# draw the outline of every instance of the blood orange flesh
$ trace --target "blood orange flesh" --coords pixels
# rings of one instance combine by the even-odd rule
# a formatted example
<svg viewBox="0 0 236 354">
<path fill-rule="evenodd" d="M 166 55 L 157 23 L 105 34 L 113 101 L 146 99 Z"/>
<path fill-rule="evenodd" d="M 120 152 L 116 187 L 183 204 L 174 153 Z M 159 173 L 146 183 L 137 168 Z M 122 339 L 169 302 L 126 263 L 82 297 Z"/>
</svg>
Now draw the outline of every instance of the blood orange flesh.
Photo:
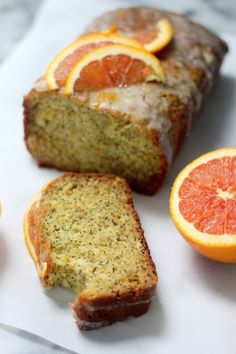
<svg viewBox="0 0 236 354">
<path fill-rule="evenodd" d="M 111 56 L 104 57 L 101 61 L 95 60 L 90 63 L 82 70 L 79 78 L 75 84 L 75 91 L 88 90 L 100 90 L 109 87 L 116 87 L 134 84 L 140 82 L 144 81 L 145 77 L 152 71 L 143 61 L 133 58 L 123 54 L 119 55 Z"/>
<path fill-rule="evenodd" d="M 211 160 L 193 169 L 188 176 L 183 182 L 178 194 L 180 199 L 179 208 L 182 215 L 186 220 L 194 225 L 197 230 L 204 233 L 219 235 L 228 234 L 236 234 L 236 157 L 222 157 L 220 158 Z"/>
<path fill-rule="evenodd" d="M 153 81 L 164 82 L 165 80 L 165 74 L 162 66 L 160 62 L 156 57 L 145 50 L 121 44 L 100 47 L 94 50 L 80 59 L 71 71 L 67 79 L 64 92 L 69 95 L 79 91 L 94 91 L 112 87 L 123 87 L 146 81 L 147 82 Z"/>
<path fill-rule="evenodd" d="M 152 53 L 156 53 L 164 48 L 168 45 L 171 40 L 173 36 L 173 29 L 171 23 L 165 18 L 161 19 L 155 23 L 149 25 L 149 26 L 132 33 L 121 31 L 120 33 L 127 35 L 127 36 L 136 40 L 142 44 L 146 50 Z M 119 27 L 115 30 L 119 31 Z M 114 28 L 110 30 L 114 31 Z"/>
<path fill-rule="evenodd" d="M 158 33 L 156 29 L 154 27 L 152 30 L 148 31 L 141 31 L 137 32 L 134 34 L 130 35 L 130 37 L 135 39 L 142 43 L 143 44 L 147 44 L 153 42 L 154 40 L 158 38 Z"/>
<path fill-rule="evenodd" d="M 64 86 L 68 77 L 72 69 L 81 58 L 93 51 L 99 48 L 113 44 L 122 44 L 127 45 L 133 47 L 142 49 L 143 47 L 139 42 L 133 39 L 126 36 L 120 34 L 104 32 L 105 33 L 94 33 L 82 36 L 61 51 L 52 61 L 49 65 L 45 74 L 45 79 L 47 83 L 49 89 L 57 89 Z"/>
<path fill-rule="evenodd" d="M 73 67 L 81 57 L 89 53 L 93 50 L 100 47 L 111 44 L 113 44 L 114 43 L 110 41 L 104 42 L 105 41 L 101 42 L 93 43 L 86 44 L 78 48 L 72 53 L 66 57 L 65 58 L 59 65 L 57 69 L 55 70 L 55 74 L 56 82 L 59 87 L 63 87 L 70 72 Z"/>
</svg>

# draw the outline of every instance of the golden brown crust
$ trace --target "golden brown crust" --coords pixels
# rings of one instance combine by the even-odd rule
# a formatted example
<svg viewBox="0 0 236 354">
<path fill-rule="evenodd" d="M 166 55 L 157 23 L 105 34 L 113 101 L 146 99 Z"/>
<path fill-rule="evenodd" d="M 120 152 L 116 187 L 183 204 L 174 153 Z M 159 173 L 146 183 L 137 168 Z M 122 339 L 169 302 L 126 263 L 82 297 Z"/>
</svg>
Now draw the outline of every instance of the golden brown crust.
<svg viewBox="0 0 236 354">
<path fill-rule="evenodd" d="M 119 306 L 119 307 L 107 310 L 88 311 L 85 306 L 76 306 L 76 313 L 74 310 L 74 316 L 76 320 L 77 324 L 80 329 L 87 330 L 97 328 L 108 325 L 110 325 L 118 321 L 122 321 L 128 317 L 136 317 L 140 316 L 144 314 L 148 311 L 150 304 L 151 300 L 147 303 L 142 303 L 135 305 L 131 305 Z"/>
<path fill-rule="evenodd" d="M 153 283 L 152 284 L 143 289 L 139 289 L 125 293 L 116 293 L 112 296 L 103 295 L 91 298 L 87 298 L 82 294 L 76 299 L 72 305 L 72 310 L 73 308 L 75 318 L 79 319 L 78 326 L 82 329 L 92 329 L 94 323 L 102 323 L 101 326 L 111 324 L 115 322 L 120 321 L 130 316 L 138 317 L 148 311 L 150 305 L 155 293 L 156 285 L 157 284 Z"/>
<path fill-rule="evenodd" d="M 41 278 L 43 287 L 48 287 L 47 279 L 49 275 L 53 270 L 53 264 L 50 255 L 50 248 L 47 244 L 42 231 L 42 217 L 40 207 L 40 198 L 52 188 L 59 180 L 70 177 L 71 179 L 84 177 L 89 178 L 104 179 L 108 184 L 110 180 L 117 179 L 120 181 L 123 190 L 127 197 L 127 204 L 136 222 L 136 228 L 139 234 L 143 249 L 143 253 L 147 263 L 152 271 L 152 280 L 143 287 L 138 288 L 128 292 L 114 292 L 113 295 L 104 293 L 89 297 L 82 293 L 78 295 L 72 306 L 76 318 L 79 319 L 78 324 L 81 329 L 88 329 L 94 327 L 94 322 L 101 322 L 100 325 L 110 324 L 123 319 L 129 316 L 139 316 L 147 311 L 155 292 L 157 281 L 157 275 L 155 266 L 150 253 L 138 215 L 134 208 L 131 191 L 127 182 L 123 179 L 117 176 L 92 173 L 66 173 L 47 184 L 40 193 L 39 199 L 33 203 L 27 215 L 27 219 L 29 236 L 36 254 L 38 262 L 45 261 L 49 262 L 46 274 Z"/>
</svg>

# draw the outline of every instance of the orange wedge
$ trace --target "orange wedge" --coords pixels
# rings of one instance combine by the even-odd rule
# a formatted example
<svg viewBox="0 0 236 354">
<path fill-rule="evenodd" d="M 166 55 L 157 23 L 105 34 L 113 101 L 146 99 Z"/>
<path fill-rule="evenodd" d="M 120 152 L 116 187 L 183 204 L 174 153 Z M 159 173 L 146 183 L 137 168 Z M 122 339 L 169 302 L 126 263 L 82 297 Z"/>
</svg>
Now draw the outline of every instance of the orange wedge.
<svg viewBox="0 0 236 354">
<path fill-rule="evenodd" d="M 120 34 L 109 32 L 105 32 L 101 33 L 95 33 L 86 35 L 81 37 L 68 46 L 59 53 L 49 65 L 45 75 L 45 78 L 48 88 L 52 90 L 57 89 L 64 86 L 68 75 L 73 67 L 77 62 L 83 55 L 87 54 L 96 48 L 101 47 L 105 45 L 118 43 L 139 48 L 142 48 L 142 45 L 136 40 Z"/>
<path fill-rule="evenodd" d="M 33 199 L 27 209 L 25 215 L 24 219 L 23 226 L 24 235 L 25 243 L 30 254 L 30 255 L 34 262 L 38 273 L 40 277 L 44 277 L 46 275 L 48 266 L 47 262 L 40 262 L 35 252 L 35 249 L 29 236 L 29 232 L 28 230 L 29 226 L 28 221 L 29 212 L 31 208 L 38 200 L 40 196 L 40 191 Z"/>
<path fill-rule="evenodd" d="M 170 199 L 170 210 L 172 218 L 178 230 L 189 243 L 199 252 L 207 257 L 218 261 L 230 263 L 236 263 L 236 148 L 224 148 L 203 155 L 192 162 L 183 169 L 177 177 L 173 186 Z"/>
<path fill-rule="evenodd" d="M 159 81 L 163 82 L 165 79 L 164 71 L 160 62 L 155 56 L 147 52 L 146 50 L 123 45 L 109 45 L 94 50 L 80 59 L 71 71 L 66 82 L 65 89 L 65 94 L 69 95 L 75 92 L 87 90 L 88 91 L 95 91 L 110 87 L 121 87 L 130 85 L 145 81 Z"/>
</svg>

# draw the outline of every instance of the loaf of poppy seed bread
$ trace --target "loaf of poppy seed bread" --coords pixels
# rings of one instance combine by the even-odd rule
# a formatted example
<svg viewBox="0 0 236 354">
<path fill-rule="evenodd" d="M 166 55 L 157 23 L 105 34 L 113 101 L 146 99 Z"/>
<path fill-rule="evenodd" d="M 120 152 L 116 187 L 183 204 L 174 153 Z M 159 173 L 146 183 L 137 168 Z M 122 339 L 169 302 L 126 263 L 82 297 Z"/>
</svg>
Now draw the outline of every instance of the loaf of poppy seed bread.
<svg viewBox="0 0 236 354">
<path fill-rule="evenodd" d="M 66 171 L 111 173 L 124 177 L 133 189 L 144 194 L 154 194 L 161 185 L 171 163 L 191 126 L 193 120 L 201 109 L 217 78 L 222 60 L 227 50 L 227 45 L 218 37 L 203 27 L 191 21 L 187 17 L 168 12 L 150 8 L 127 8 L 108 13 L 98 18 L 85 31 L 89 33 L 107 30 L 110 26 L 116 26 L 119 33 L 128 33 L 147 29 L 163 17 L 169 19 L 174 31 L 174 37 L 168 47 L 158 54 L 166 74 L 166 83 L 147 82 L 126 87 L 107 89 L 97 92 L 82 92 L 69 96 L 63 95 L 63 89 L 51 91 L 47 89 L 44 78 L 39 79 L 24 100 L 24 117 L 25 140 L 28 149 L 40 165 L 54 167 Z"/>
<path fill-rule="evenodd" d="M 157 282 L 157 276 L 138 216 L 133 206 L 131 191 L 126 181 L 118 176 L 95 174 L 78 174 L 68 173 L 48 183 L 33 200 L 26 213 L 24 226 L 25 238 L 29 251 L 35 263 L 43 285 L 46 288 L 55 287 L 61 285 L 71 289 L 78 295 L 72 306 L 78 325 L 82 329 L 91 329 L 110 324 L 124 319 L 129 316 L 140 316 L 147 311 L 154 295 Z"/>
</svg>

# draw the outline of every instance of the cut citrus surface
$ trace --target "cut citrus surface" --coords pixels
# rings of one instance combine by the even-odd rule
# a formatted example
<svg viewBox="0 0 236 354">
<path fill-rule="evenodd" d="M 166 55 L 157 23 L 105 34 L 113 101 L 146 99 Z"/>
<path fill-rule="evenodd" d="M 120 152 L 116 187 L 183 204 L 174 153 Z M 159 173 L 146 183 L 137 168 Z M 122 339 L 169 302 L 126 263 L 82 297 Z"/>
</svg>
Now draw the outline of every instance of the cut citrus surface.
<svg viewBox="0 0 236 354">
<path fill-rule="evenodd" d="M 203 155 L 192 162 L 188 165 L 180 172 L 175 181 L 172 190 L 170 200 L 170 208 L 171 216 L 177 228 L 186 240 L 202 254 L 209 258 L 223 262 L 236 263 L 236 148 L 226 148 L 213 151 Z"/>
<path fill-rule="evenodd" d="M 163 18 L 158 21 L 155 25 L 148 28 L 144 30 L 137 31 L 134 33 L 126 33 L 127 36 L 135 39 L 141 43 L 147 51 L 151 52 L 152 53 L 156 53 L 164 48 L 168 45 L 171 40 L 173 36 L 173 29 L 169 21 L 165 18 Z M 115 26 L 111 26 L 111 32 L 119 31 L 119 28 Z"/>
<path fill-rule="evenodd" d="M 96 49 L 81 58 L 70 72 L 65 87 L 65 94 L 71 94 L 75 92 L 86 90 L 89 91 L 95 91 L 110 87 L 121 87 L 130 85 L 145 81 L 164 81 L 165 79 L 164 71 L 160 62 L 155 56 L 147 52 L 146 50 L 123 45 L 111 45 Z"/>
<path fill-rule="evenodd" d="M 46 275 L 48 266 L 47 262 L 39 262 L 38 258 L 35 252 L 35 250 L 30 238 L 28 229 L 29 227 L 28 220 L 29 212 L 34 203 L 38 203 L 37 202 L 40 196 L 40 192 L 39 194 L 38 192 L 31 202 L 26 211 L 24 219 L 23 226 L 24 235 L 25 243 L 30 254 L 30 255 L 34 262 L 38 273 L 40 277 L 42 277 Z"/>
<path fill-rule="evenodd" d="M 89 53 L 95 49 L 109 44 L 113 44 L 117 43 L 135 47 L 142 48 L 142 45 L 136 40 L 123 35 L 111 32 L 105 32 L 101 33 L 95 33 L 86 35 L 81 37 L 68 46 L 59 53 L 53 60 L 49 65 L 45 75 L 45 79 L 47 83 L 48 89 L 57 89 L 64 86 L 69 73 L 73 67 L 82 56 Z"/>
</svg>

